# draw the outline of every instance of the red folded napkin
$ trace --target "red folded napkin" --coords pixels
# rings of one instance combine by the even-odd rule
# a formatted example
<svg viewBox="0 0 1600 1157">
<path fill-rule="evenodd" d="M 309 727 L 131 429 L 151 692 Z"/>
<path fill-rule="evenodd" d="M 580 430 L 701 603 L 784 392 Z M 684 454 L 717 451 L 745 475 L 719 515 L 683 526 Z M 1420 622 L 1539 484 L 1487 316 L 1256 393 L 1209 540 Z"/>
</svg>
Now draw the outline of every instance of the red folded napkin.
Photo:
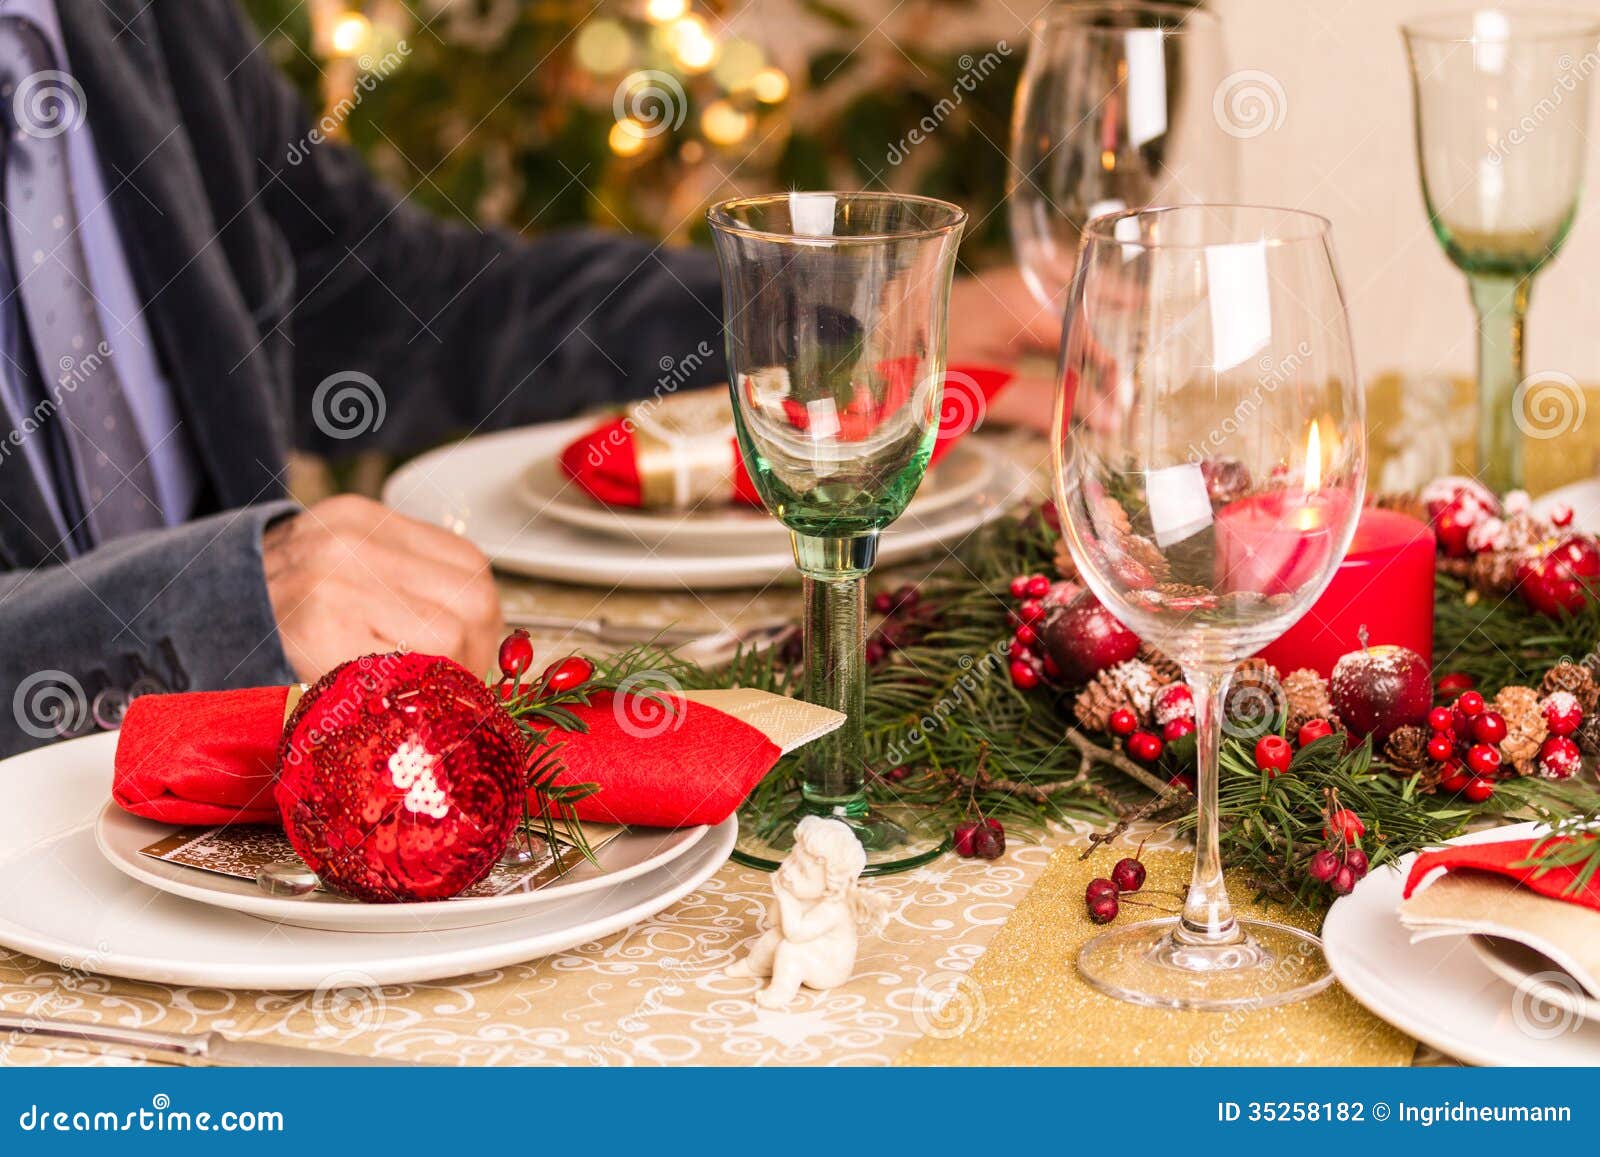
<svg viewBox="0 0 1600 1157">
<path fill-rule="evenodd" d="M 638 450 L 640 428 L 646 424 L 634 411 L 605 422 L 571 442 L 561 455 L 562 472 L 595 500 L 610 507 L 690 506 L 705 496 L 702 491 L 719 493 L 732 502 L 756 506 L 762 505 L 739 452 L 736 439 L 718 432 L 699 436 L 676 427 L 673 446 L 664 447 L 655 464 L 662 467 L 675 457 L 674 472 L 694 481 L 685 486 L 663 486 L 677 497 L 673 500 L 647 493 Z M 1016 375 L 1005 369 L 978 365 L 948 365 L 940 408 L 940 428 L 929 463 L 937 463 L 962 436 L 979 426 L 988 404 Z M 903 383 L 890 366 L 887 372 L 892 405 L 846 408 L 838 417 L 843 438 L 864 437 L 877 423 L 881 410 L 898 408 L 915 384 L 907 378 Z M 807 429 L 810 417 L 798 403 L 786 400 L 785 406 L 796 429 Z"/>
<path fill-rule="evenodd" d="M 554 732 L 566 770 L 560 783 L 598 783 L 600 790 L 575 806 L 579 817 L 587 820 L 664 827 L 716 824 L 729 817 L 777 760 L 781 751 L 766 734 L 732 715 L 690 700 L 676 699 L 671 716 L 652 715 L 648 726 L 603 692 L 586 705 L 569 708 L 588 726 L 588 732 Z M 282 823 L 272 796 L 288 688 L 272 687 L 240 691 L 147 695 L 134 700 L 124 720 L 115 757 L 113 798 L 125 811 L 171 824 L 213 826 L 228 823 Z"/>
<path fill-rule="evenodd" d="M 1600 912 L 1600 880 L 1592 878 L 1581 890 L 1570 891 L 1578 873 L 1578 868 L 1557 866 L 1541 872 L 1534 866 L 1517 866 L 1532 857 L 1537 847 L 1550 842 L 1544 839 L 1526 839 L 1511 841 L 1455 845 L 1418 855 L 1412 867 L 1405 885 L 1404 897 L 1409 898 L 1425 879 L 1437 870 L 1489 872 L 1513 880 L 1539 895 L 1577 904 Z"/>
</svg>

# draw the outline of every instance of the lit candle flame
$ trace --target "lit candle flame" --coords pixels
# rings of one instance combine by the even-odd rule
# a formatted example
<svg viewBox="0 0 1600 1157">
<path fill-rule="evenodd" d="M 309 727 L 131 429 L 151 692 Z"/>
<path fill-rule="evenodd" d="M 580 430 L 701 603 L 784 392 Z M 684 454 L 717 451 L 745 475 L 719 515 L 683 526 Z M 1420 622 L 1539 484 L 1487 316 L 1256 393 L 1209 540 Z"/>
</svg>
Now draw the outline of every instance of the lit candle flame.
<svg viewBox="0 0 1600 1157">
<path fill-rule="evenodd" d="M 1297 517 L 1298 529 L 1309 531 L 1318 527 L 1321 521 L 1319 512 L 1312 500 L 1321 487 L 1322 475 L 1320 423 L 1314 421 L 1310 427 L 1307 440 L 1305 469 L 1303 474 L 1305 501 Z"/>
</svg>

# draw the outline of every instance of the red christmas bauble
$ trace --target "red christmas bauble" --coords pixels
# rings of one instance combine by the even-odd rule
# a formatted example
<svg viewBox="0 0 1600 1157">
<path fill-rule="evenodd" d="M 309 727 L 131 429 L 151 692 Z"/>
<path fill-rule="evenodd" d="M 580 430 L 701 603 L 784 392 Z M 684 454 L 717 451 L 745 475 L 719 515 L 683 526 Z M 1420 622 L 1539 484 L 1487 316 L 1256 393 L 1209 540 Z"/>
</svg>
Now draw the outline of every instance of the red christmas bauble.
<svg viewBox="0 0 1600 1157">
<path fill-rule="evenodd" d="M 1582 707 L 1575 695 L 1568 691 L 1558 690 L 1545 697 L 1540 704 L 1541 712 L 1549 730 L 1557 736 L 1569 736 L 1577 731 L 1582 722 Z"/>
<path fill-rule="evenodd" d="M 1193 720 L 1195 712 L 1193 696 L 1187 684 L 1179 682 L 1170 684 L 1160 690 L 1155 697 L 1153 705 L 1153 713 L 1156 722 L 1163 725 L 1178 720 L 1186 719 Z"/>
<path fill-rule="evenodd" d="M 1433 691 L 1428 664 L 1415 652 L 1403 647 L 1386 645 L 1368 648 L 1344 655 L 1336 664 L 1329 681 L 1333 708 L 1348 730 L 1357 736 L 1371 735 L 1378 745 L 1401 725 L 1425 723 L 1432 705 Z"/>
<path fill-rule="evenodd" d="M 443 899 L 455 895 L 486 875 L 508 844 L 523 807 L 525 745 L 518 726 L 482 681 L 451 659 L 397 652 L 363 657 L 333 669 L 306 692 L 285 724 L 275 796 L 288 838 L 305 863 L 328 884 L 358 899 L 378 903 Z"/>
<path fill-rule="evenodd" d="M 1100 671 L 1135 657 L 1142 647 L 1139 638 L 1106 609 L 1092 592 L 1084 591 L 1073 602 L 1050 618 L 1042 631 L 1043 645 L 1060 669 L 1065 679 L 1074 683 L 1087 681 Z"/>
<path fill-rule="evenodd" d="M 1590 596 L 1590 586 L 1600 582 L 1600 549 L 1593 538 L 1574 534 L 1538 551 L 1519 562 L 1516 573 L 1520 592 L 1526 604 L 1535 611 L 1554 617 L 1562 611 L 1575 612 L 1582 609 Z"/>
</svg>

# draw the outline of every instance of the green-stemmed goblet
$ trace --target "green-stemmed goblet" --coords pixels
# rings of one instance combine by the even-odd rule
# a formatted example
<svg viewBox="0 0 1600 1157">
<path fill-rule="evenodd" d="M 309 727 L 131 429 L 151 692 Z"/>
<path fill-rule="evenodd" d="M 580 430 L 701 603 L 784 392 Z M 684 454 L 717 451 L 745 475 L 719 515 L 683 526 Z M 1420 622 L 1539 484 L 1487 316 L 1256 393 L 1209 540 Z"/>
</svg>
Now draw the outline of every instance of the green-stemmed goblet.
<svg viewBox="0 0 1600 1157">
<path fill-rule="evenodd" d="M 945 847 L 945 834 L 925 827 L 910 810 L 879 811 L 868 803 L 862 717 L 866 694 L 865 579 L 874 564 L 879 533 L 901 515 L 923 478 L 936 437 L 944 371 L 949 293 L 965 212 L 953 205 L 926 198 L 874 193 L 793 193 L 725 201 L 708 212 L 722 274 L 729 378 L 740 451 L 765 507 L 789 529 L 803 582 L 805 696 L 810 701 L 845 713 L 846 724 L 806 749 L 801 795 L 792 810 L 743 822 L 738 858 L 758 866 L 775 867 L 789 848 L 798 814 L 840 818 L 853 828 L 868 853 L 868 874 L 883 874 L 928 861 Z"/>
<path fill-rule="evenodd" d="M 1481 479 L 1498 493 L 1523 485 L 1522 432 L 1532 417 L 1517 412 L 1530 400 L 1517 395 L 1524 380 L 1523 331 L 1532 278 L 1565 241 L 1578 207 L 1588 138 L 1589 77 L 1600 62 L 1600 21 L 1585 12 L 1509 12 L 1489 9 L 1420 18 L 1402 26 L 1413 82 L 1417 149 L 1430 224 L 1451 261 L 1466 274 L 1478 322 L 1478 469 Z"/>
</svg>

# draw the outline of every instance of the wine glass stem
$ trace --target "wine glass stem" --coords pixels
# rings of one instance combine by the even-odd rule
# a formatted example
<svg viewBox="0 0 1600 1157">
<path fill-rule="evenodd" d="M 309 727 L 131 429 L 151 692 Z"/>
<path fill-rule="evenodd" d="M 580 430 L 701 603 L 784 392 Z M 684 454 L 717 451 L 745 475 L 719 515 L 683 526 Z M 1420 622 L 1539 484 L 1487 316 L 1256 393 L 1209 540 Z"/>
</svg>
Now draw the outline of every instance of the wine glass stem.
<svg viewBox="0 0 1600 1157">
<path fill-rule="evenodd" d="M 1193 874 L 1179 924 L 1172 935 L 1183 944 L 1213 945 L 1233 943 L 1242 937 L 1226 891 L 1219 843 L 1218 786 L 1223 707 L 1221 689 L 1227 673 L 1224 667 L 1185 667 L 1184 674 L 1193 695 L 1197 728 L 1197 799 L 1196 850 Z"/>
<path fill-rule="evenodd" d="M 865 626 L 865 583 L 875 542 L 864 545 L 858 540 L 816 539 L 795 535 L 796 554 L 803 574 L 805 700 L 844 713 L 844 725 L 810 744 L 804 766 L 802 792 L 807 807 L 822 814 L 858 816 L 867 813 L 862 724 L 866 695 Z"/>
<path fill-rule="evenodd" d="M 1478 320 L 1478 471 L 1481 481 L 1497 494 L 1523 487 L 1522 435 L 1514 395 L 1524 376 L 1523 332 L 1531 281 L 1528 277 L 1468 274 L 1469 287 Z"/>
</svg>

